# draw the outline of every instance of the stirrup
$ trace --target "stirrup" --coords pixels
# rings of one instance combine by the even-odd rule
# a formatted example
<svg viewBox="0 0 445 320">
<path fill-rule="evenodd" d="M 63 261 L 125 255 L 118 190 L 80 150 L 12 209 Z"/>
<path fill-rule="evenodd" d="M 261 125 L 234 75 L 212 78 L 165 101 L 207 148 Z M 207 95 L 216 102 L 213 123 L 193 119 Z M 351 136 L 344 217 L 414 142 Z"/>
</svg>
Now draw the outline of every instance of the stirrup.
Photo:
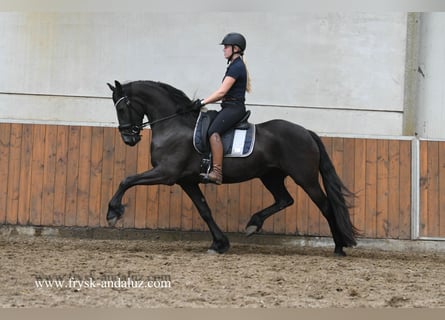
<svg viewBox="0 0 445 320">
<path fill-rule="evenodd" d="M 214 165 L 211 170 L 210 173 L 204 173 L 200 174 L 203 183 L 213 183 L 219 185 L 223 184 L 222 183 L 222 170 L 218 165 Z"/>
</svg>

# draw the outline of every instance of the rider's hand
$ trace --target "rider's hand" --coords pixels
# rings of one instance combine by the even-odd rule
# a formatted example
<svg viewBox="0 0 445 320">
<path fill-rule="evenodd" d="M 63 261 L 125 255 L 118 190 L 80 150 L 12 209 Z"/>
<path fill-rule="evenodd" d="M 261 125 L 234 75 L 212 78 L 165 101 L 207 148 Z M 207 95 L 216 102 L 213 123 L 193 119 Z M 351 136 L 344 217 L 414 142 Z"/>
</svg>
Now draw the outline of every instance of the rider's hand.
<svg viewBox="0 0 445 320">
<path fill-rule="evenodd" d="M 199 99 L 194 100 L 191 104 L 191 109 L 194 111 L 198 111 L 206 104 L 203 104 L 203 100 Z"/>
</svg>

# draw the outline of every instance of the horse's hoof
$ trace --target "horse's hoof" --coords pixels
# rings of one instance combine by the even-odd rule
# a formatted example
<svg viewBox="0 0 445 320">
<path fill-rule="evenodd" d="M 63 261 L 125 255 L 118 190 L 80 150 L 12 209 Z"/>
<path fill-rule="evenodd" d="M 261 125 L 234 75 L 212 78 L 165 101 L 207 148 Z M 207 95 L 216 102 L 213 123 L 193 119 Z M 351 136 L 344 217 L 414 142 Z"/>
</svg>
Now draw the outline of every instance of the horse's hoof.
<svg viewBox="0 0 445 320">
<path fill-rule="evenodd" d="M 212 243 L 207 252 L 208 253 L 212 254 L 215 253 L 222 254 L 228 251 L 230 247 L 230 244 L 226 238 L 225 240 L 217 241 Z"/>
<path fill-rule="evenodd" d="M 257 232 L 258 231 L 258 227 L 254 225 L 251 225 L 246 228 L 246 236 L 248 237 Z"/>
<path fill-rule="evenodd" d="M 118 220 L 118 218 L 116 217 L 113 218 L 109 219 L 108 218 L 107 222 L 110 227 L 114 227 L 116 224 Z"/>
<path fill-rule="evenodd" d="M 112 227 L 116 225 L 117 221 L 121 219 L 123 215 L 125 210 L 125 206 L 124 205 L 120 205 L 116 206 L 109 205 L 109 207 L 106 218 L 107 220 L 108 225 Z"/>
<path fill-rule="evenodd" d="M 339 257 L 345 257 L 347 256 L 345 252 L 341 249 L 339 250 L 335 250 L 334 252 L 334 256 Z"/>
</svg>

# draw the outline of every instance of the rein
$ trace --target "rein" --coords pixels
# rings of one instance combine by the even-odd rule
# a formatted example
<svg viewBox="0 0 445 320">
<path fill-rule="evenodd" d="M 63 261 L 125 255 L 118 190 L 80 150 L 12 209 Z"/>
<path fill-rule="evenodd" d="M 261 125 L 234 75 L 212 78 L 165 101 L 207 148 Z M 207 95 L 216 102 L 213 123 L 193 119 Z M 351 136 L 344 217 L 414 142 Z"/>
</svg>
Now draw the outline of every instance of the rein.
<svg viewBox="0 0 445 320">
<path fill-rule="evenodd" d="M 144 122 L 138 125 L 136 124 L 129 124 L 121 126 L 118 127 L 120 131 L 132 128 L 132 130 L 136 129 L 139 130 L 139 131 L 148 126 L 150 126 L 156 123 L 162 122 L 173 118 L 186 113 L 193 111 L 194 110 L 188 110 L 186 111 L 178 112 L 156 120 Z M 122 96 L 115 104 L 115 108 L 122 100 L 126 99 L 127 103 L 126 104 L 130 109 L 131 105 L 130 101 L 127 96 Z"/>
</svg>

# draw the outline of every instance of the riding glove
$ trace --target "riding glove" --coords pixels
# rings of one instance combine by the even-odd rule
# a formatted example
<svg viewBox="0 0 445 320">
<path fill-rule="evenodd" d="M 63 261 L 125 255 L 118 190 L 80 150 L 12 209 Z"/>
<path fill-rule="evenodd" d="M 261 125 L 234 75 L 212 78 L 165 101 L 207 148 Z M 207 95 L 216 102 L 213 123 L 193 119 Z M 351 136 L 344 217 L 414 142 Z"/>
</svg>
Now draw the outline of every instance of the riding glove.
<svg viewBox="0 0 445 320">
<path fill-rule="evenodd" d="M 205 105 L 202 101 L 204 100 L 201 99 L 198 99 L 194 100 L 191 104 L 191 109 L 194 111 L 198 111 Z"/>
</svg>

